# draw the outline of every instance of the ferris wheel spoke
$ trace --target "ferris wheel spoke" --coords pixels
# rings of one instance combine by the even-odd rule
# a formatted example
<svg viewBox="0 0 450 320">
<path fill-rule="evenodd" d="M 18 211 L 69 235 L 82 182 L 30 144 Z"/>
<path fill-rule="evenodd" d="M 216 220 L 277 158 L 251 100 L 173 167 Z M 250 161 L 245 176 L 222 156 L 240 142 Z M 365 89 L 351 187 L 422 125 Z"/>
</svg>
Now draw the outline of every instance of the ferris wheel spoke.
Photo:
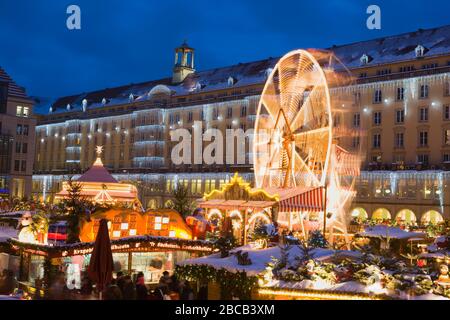
<svg viewBox="0 0 450 320">
<path fill-rule="evenodd" d="M 299 169 L 304 168 L 310 175 L 313 179 L 315 183 L 316 186 L 320 185 L 320 183 L 316 175 L 310 168 L 303 160 L 299 154 L 294 149 L 294 154 L 295 160 L 299 162 L 301 166 L 300 165 Z"/>
<path fill-rule="evenodd" d="M 293 120 L 290 125 L 292 131 L 296 131 L 300 127 L 306 124 L 311 122 L 311 120 L 315 120 L 317 122 L 322 123 L 321 119 L 318 119 L 323 112 L 320 110 L 315 110 L 318 105 L 321 110 L 323 102 L 319 100 L 322 94 L 322 90 L 320 86 L 316 86 L 311 91 Z"/>
<path fill-rule="evenodd" d="M 330 130 L 330 127 L 326 126 L 321 128 L 310 130 L 302 132 L 295 133 L 293 134 L 297 141 L 297 138 L 304 138 L 308 136 L 319 135 L 319 134 L 321 135 L 326 133 L 328 134 Z"/>
</svg>

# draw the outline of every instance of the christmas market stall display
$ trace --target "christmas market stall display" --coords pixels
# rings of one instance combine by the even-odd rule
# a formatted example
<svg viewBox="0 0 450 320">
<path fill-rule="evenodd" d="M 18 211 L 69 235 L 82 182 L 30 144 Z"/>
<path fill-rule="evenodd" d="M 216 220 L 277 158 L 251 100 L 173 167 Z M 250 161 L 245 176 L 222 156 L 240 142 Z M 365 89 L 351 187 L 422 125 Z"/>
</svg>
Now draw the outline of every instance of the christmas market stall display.
<svg viewBox="0 0 450 320">
<path fill-rule="evenodd" d="M 450 291 L 445 289 L 449 278 L 447 265 L 443 264 L 437 272 L 410 263 L 406 257 L 397 258 L 384 254 L 377 255 L 367 248 L 348 250 L 337 250 L 322 246 L 323 241 L 308 241 L 293 245 L 286 242 L 264 249 L 250 245 L 231 249 L 226 257 L 219 253 L 203 257 L 186 260 L 178 264 L 176 271 L 179 277 L 200 283 L 209 282 L 208 295 L 209 299 L 279 299 L 283 300 L 302 299 L 351 300 L 406 299 L 449 299 Z"/>
<path fill-rule="evenodd" d="M 63 182 L 62 190 L 56 195 L 56 201 L 60 201 L 69 197 L 73 182 L 79 184 L 81 188 L 80 192 L 80 196 L 95 203 L 106 204 L 119 204 L 141 209 L 142 207 L 138 198 L 138 194 L 137 189 L 134 185 L 125 183 L 119 183 L 108 171 L 104 166 L 101 159 L 102 147 L 98 145 L 97 150 L 97 158 L 90 169 L 88 170 L 74 182 L 70 180 Z"/>
<path fill-rule="evenodd" d="M 229 231 L 239 244 L 246 244 L 250 235 L 258 225 L 265 224 L 276 223 L 286 230 L 313 230 L 319 227 L 312 222 L 292 219 L 296 212 L 311 213 L 323 210 L 323 188 L 251 188 L 249 183 L 246 182 L 236 173 L 232 179 L 220 189 L 214 190 L 209 193 L 204 195 L 203 199 L 198 200 L 198 206 L 205 210 L 205 215 L 207 219 L 217 229 L 225 233 Z"/>
<path fill-rule="evenodd" d="M 80 288 L 82 274 L 88 266 L 101 219 L 105 219 L 113 253 L 114 272 L 122 271 L 132 274 L 143 272 L 147 283 L 157 283 L 164 271 L 173 271 L 176 263 L 191 257 L 213 252 L 213 244 L 207 241 L 193 240 L 192 230 L 176 210 L 166 209 L 144 211 L 137 200 L 136 187 L 116 182 L 100 161 L 101 148 L 97 148 L 98 157 L 93 166 L 75 182 L 69 180 L 64 184 L 59 196 L 61 210 L 50 217 L 45 209 L 33 214 L 27 211 L 18 219 L 20 229 L 17 235 L 6 237 L 10 253 L 20 257 L 19 279 L 23 282 L 33 285 L 36 280 L 42 280 L 48 284 L 56 271 L 64 271 L 68 285 L 75 281 L 75 287 Z"/>
</svg>

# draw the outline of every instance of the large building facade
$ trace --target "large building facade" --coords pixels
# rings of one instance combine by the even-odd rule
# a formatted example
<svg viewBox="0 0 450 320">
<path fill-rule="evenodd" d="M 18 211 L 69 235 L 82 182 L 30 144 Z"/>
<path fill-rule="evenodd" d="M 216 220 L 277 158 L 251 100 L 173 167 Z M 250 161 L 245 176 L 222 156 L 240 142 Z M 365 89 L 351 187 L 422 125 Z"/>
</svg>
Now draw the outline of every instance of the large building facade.
<svg viewBox="0 0 450 320">
<path fill-rule="evenodd" d="M 170 205 L 170 192 L 179 183 L 187 186 L 193 198 L 198 198 L 205 192 L 218 187 L 230 179 L 237 170 L 249 181 L 253 180 L 252 167 L 248 160 L 253 156 L 247 144 L 245 152 L 247 162 L 243 165 L 214 164 L 210 165 L 174 165 L 170 158 L 175 142 L 171 142 L 170 132 L 181 127 L 195 132 L 195 121 L 202 121 L 202 132 L 212 127 L 220 130 L 253 128 L 259 100 L 265 81 L 279 59 L 274 58 L 205 71 L 195 72 L 193 49 L 184 44 L 175 50 L 175 61 L 172 77 L 164 79 L 64 97 L 35 109 L 39 113 L 36 131 L 36 157 L 33 180 L 33 194 L 47 201 L 51 201 L 67 175 L 78 175 L 88 169 L 95 159 L 95 149 L 98 144 L 104 146 L 104 163 L 118 180 L 131 181 L 138 187 L 144 206 L 155 208 Z M 354 215 L 422 222 L 450 217 L 450 175 L 450 105 L 450 25 L 438 28 L 328 48 L 349 70 L 356 80 L 351 86 L 331 88 L 331 95 L 344 93 L 348 101 L 335 109 L 334 124 L 362 133 L 347 140 L 347 148 L 361 148 L 364 152 L 363 170 L 356 183 L 358 193 L 352 208 Z"/>
<path fill-rule="evenodd" d="M 33 101 L 26 94 L 24 89 L 18 86 L 4 70 L 0 67 L 0 197 L 7 197 L 11 196 L 21 198 L 32 193 L 32 178 L 33 168 L 36 120 L 33 115 Z"/>
</svg>

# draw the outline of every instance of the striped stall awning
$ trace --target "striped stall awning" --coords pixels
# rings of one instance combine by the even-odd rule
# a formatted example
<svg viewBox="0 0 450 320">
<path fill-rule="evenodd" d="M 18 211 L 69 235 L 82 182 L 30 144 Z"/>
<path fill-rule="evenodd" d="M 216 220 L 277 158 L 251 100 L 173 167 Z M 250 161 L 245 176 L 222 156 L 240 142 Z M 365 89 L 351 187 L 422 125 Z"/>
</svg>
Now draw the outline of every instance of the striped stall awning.
<svg viewBox="0 0 450 320">
<path fill-rule="evenodd" d="M 324 200 L 323 202 L 324 194 L 324 187 L 319 187 L 314 189 L 300 193 L 291 197 L 284 199 L 279 202 L 279 208 L 280 212 L 306 211 L 313 211 L 317 212 L 319 211 L 323 211 Z"/>
</svg>

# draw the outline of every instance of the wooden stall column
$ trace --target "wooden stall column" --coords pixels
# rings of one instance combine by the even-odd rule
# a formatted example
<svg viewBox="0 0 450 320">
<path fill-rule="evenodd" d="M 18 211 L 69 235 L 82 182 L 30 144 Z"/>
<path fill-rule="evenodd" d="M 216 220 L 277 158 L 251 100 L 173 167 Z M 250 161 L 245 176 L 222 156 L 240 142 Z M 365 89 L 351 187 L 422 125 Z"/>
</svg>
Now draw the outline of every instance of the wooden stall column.
<svg viewBox="0 0 450 320">
<path fill-rule="evenodd" d="M 132 252 L 129 252 L 128 255 L 128 274 L 131 275 L 132 269 Z"/>
</svg>

